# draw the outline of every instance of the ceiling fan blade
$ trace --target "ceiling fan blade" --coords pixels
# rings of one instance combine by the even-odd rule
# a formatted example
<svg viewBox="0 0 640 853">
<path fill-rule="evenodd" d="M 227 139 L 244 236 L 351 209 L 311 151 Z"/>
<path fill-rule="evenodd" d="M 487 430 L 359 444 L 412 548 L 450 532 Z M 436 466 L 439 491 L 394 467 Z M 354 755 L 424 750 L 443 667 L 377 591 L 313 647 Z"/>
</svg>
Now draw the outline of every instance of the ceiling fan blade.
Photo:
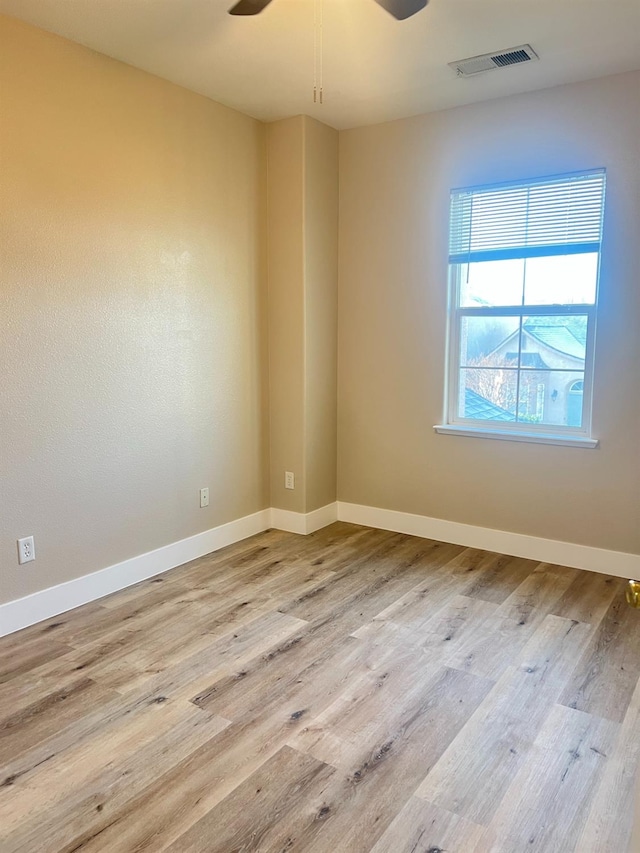
<svg viewBox="0 0 640 853">
<path fill-rule="evenodd" d="M 412 16 L 425 7 L 430 0 L 376 0 L 376 2 L 398 20 L 404 20 Z"/>
<path fill-rule="evenodd" d="M 231 15 L 242 16 L 250 16 L 259 14 L 272 0 L 240 0 L 227 12 Z"/>
</svg>

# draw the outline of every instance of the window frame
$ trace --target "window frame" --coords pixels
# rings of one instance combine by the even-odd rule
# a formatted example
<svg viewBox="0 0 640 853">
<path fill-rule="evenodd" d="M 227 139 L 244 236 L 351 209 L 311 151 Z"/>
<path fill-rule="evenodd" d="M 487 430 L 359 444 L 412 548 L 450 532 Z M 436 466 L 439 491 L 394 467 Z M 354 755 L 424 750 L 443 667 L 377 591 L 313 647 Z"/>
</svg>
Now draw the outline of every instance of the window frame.
<svg viewBox="0 0 640 853">
<path fill-rule="evenodd" d="M 601 168 L 562 175 L 467 188 L 461 191 L 479 192 L 512 185 L 533 185 L 564 178 L 601 172 L 605 181 L 601 213 L 600 237 L 594 299 L 593 304 L 556 304 L 505 306 L 461 306 L 462 274 L 467 264 L 448 262 L 448 285 L 445 396 L 445 422 L 433 428 L 440 433 L 552 444 L 564 444 L 573 446 L 595 448 L 599 443 L 592 435 L 593 382 L 595 364 L 595 343 L 602 254 L 604 209 L 606 185 L 606 171 Z M 460 417 L 458 413 L 460 388 L 460 333 L 463 317 L 514 317 L 520 319 L 519 332 L 525 319 L 532 316 L 558 317 L 572 315 L 587 315 L 587 329 L 583 375 L 583 391 L 581 427 L 562 424 L 540 424 L 521 421 L 503 421 Z M 498 368 L 514 370 L 517 374 L 524 368 Z M 519 392 L 516 396 L 516 414 L 519 406 Z M 453 194 L 462 190 L 453 190 L 450 196 L 450 211 Z M 547 257 L 558 252 L 540 252 Z"/>
</svg>

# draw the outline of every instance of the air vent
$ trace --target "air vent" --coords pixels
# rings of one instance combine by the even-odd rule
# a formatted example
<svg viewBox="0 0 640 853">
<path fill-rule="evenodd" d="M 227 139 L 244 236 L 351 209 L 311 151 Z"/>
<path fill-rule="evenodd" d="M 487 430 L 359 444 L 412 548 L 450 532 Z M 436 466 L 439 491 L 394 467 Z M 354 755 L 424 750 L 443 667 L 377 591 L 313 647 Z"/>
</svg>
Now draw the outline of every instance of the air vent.
<svg viewBox="0 0 640 853">
<path fill-rule="evenodd" d="M 540 59 L 530 45 L 523 45 L 490 54 L 485 54 L 450 63 L 449 64 L 456 72 L 458 76 L 469 76 L 504 67 Z"/>
</svg>

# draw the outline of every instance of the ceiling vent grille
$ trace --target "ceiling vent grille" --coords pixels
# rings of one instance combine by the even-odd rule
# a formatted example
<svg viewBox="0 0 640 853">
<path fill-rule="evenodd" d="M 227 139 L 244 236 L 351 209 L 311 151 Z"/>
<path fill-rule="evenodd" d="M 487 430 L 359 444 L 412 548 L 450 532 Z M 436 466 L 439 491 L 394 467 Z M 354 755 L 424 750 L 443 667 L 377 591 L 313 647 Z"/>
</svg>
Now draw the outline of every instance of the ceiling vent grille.
<svg viewBox="0 0 640 853">
<path fill-rule="evenodd" d="M 470 76 L 499 68 L 540 59 L 530 45 L 522 45 L 493 53 L 485 54 L 450 63 L 450 67 L 454 69 L 458 76 Z"/>
</svg>

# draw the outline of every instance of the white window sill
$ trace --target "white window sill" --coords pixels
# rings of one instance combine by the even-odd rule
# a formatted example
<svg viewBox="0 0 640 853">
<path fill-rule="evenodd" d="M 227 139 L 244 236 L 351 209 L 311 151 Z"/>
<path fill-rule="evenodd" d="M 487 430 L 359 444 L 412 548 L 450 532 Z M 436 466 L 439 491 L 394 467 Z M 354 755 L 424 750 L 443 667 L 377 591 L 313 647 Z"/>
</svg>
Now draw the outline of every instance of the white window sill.
<svg viewBox="0 0 640 853">
<path fill-rule="evenodd" d="M 445 424 L 447 425 L 435 425 L 434 430 L 440 434 L 464 436 L 521 442 L 547 444 L 593 449 L 598 448 L 599 440 L 591 438 L 573 435 L 563 435 L 539 432 L 519 432 L 507 430 L 491 429 L 475 426 Z"/>
</svg>

